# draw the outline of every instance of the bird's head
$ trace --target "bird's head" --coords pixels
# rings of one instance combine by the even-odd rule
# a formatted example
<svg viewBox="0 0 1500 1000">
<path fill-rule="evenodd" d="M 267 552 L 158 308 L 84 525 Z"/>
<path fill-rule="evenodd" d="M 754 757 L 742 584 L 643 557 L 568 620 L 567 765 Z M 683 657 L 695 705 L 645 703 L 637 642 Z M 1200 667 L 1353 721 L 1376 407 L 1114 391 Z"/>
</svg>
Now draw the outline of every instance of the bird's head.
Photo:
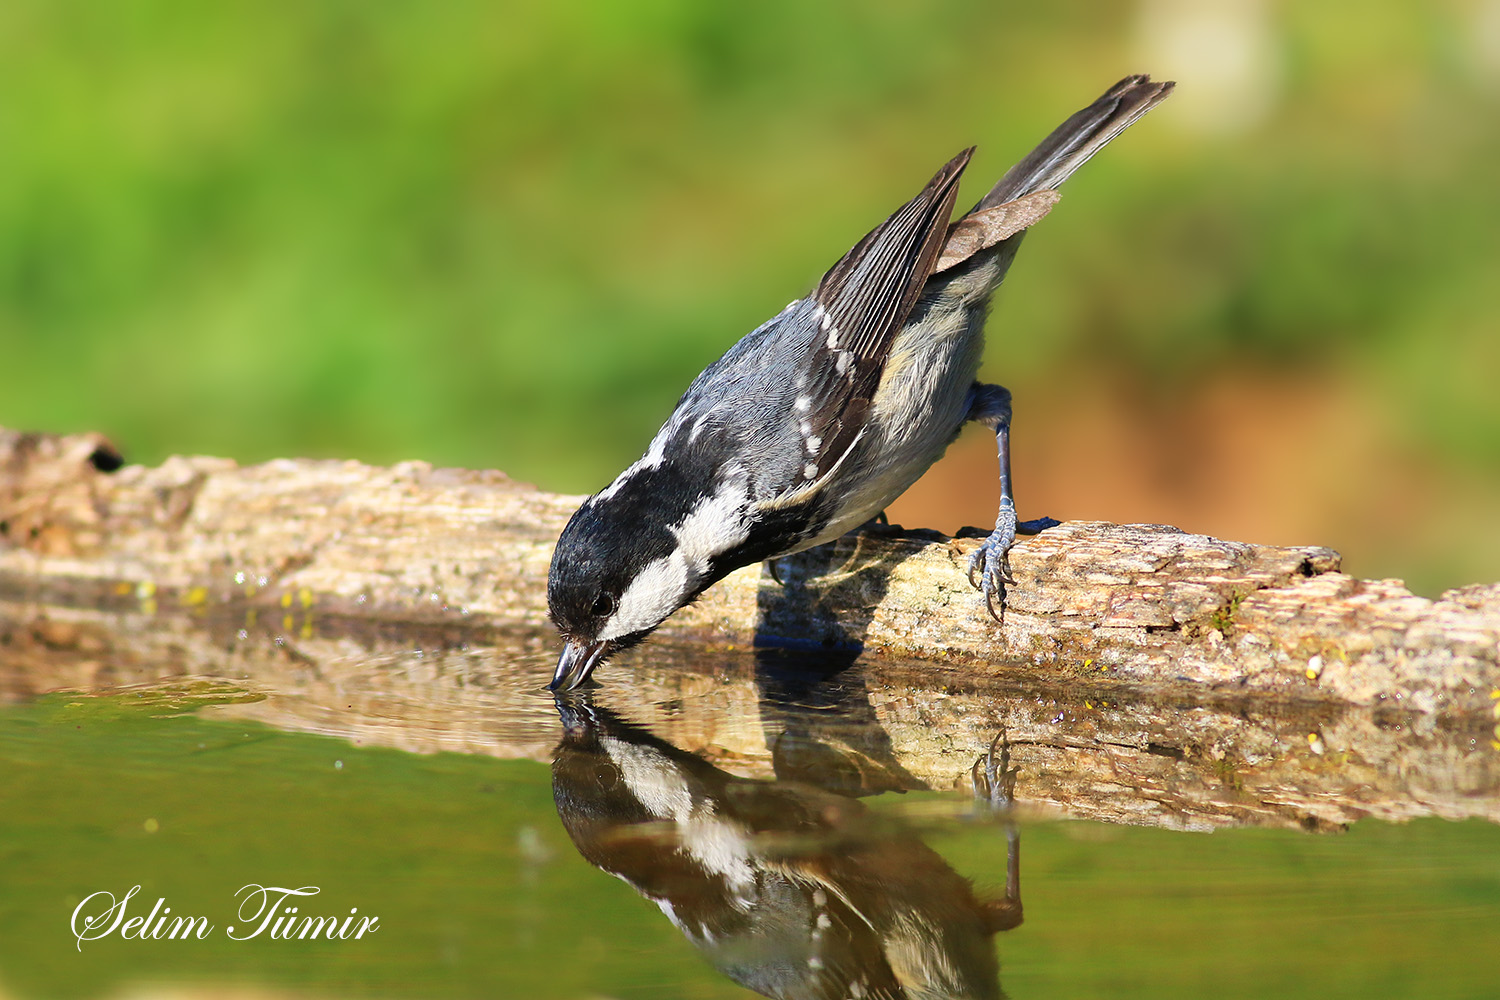
<svg viewBox="0 0 1500 1000">
<path fill-rule="evenodd" d="M 596 667 L 613 653 L 639 643 L 674 612 L 692 600 L 703 589 L 706 567 L 696 565 L 669 525 L 663 523 L 660 511 L 644 510 L 633 490 L 595 495 L 574 514 L 558 540 L 549 572 L 548 599 L 550 616 L 566 642 L 550 686 L 553 691 L 575 688 L 587 680 Z"/>
</svg>

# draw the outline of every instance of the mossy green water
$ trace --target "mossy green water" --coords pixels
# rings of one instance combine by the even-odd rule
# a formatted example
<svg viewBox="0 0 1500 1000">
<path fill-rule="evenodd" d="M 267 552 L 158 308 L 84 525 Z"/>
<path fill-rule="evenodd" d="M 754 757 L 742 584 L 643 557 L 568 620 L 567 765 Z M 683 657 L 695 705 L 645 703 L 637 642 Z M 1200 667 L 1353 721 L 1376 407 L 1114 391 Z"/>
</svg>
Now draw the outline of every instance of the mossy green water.
<svg viewBox="0 0 1500 1000">
<path fill-rule="evenodd" d="M 0 710 L 0 974 L 5 989 L 24 997 L 100 996 L 135 981 L 183 980 L 244 984 L 330 995 L 566 997 L 661 982 L 683 982 L 689 996 L 728 994 L 675 931 L 578 859 L 555 817 L 547 768 L 535 762 L 357 748 L 343 741 L 176 713 L 181 706 L 129 694 L 112 697 L 50 697 L 34 704 Z M 320 887 L 304 911 L 343 915 L 352 907 L 381 919 L 377 932 L 358 941 L 232 941 L 223 931 L 234 922 L 235 891 L 248 884 Z M 161 896 L 176 914 L 206 915 L 216 930 L 202 941 L 127 941 L 115 936 L 78 945 L 68 928 L 71 914 L 83 897 L 104 889 L 121 896 L 139 883 L 142 917 Z"/>
<path fill-rule="evenodd" d="M 21 998 L 108 996 L 137 983 L 184 981 L 299 994 L 458 997 L 727 997 L 748 995 L 712 970 L 652 905 L 580 859 L 556 819 L 548 770 L 542 763 L 449 754 L 422 756 L 267 728 L 191 708 L 244 697 L 230 686 L 101 696 L 58 695 L 0 709 L 0 988 Z M 1011 996 L 1489 997 L 1500 983 L 1494 944 L 1500 937 L 1500 827 L 1424 819 L 1405 825 L 1362 823 L 1341 836 L 1245 829 L 1206 835 L 1085 823 L 1027 823 L 1022 832 L 1023 927 L 999 936 L 1003 986 Z M 379 916 L 378 930 L 361 941 L 229 940 L 237 889 L 247 884 L 320 887 L 302 912 Z M 216 930 L 201 941 L 74 940 L 68 920 L 81 899 L 102 889 L 120 895 L 139 883 L 142 916 L 160 896 L 175 914 L 205 915 Z M 1005 847 L 996 827 L 929 819 L 929 842 L 961 873 L 988 887 L 1004 881 Z M 931 817 L 925 794 L 876 799 L 877 809 Z"/>
</svg>

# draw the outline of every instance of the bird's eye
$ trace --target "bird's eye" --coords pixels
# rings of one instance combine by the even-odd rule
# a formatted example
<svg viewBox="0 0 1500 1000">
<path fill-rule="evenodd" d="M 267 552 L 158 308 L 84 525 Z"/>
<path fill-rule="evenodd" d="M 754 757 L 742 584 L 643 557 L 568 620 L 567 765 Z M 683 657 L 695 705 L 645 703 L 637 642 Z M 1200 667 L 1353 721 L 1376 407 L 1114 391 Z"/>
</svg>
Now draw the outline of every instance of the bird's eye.
<svg viewBox="0 0 1500 1000">
<path fill-rule="evenodd" d="M 616 599 L 610 593 L 601 593 L 594 601 L 591 607 L 591 613 L 596 617 L 605 617 L 613 613 L 616 607 Z"/>
</svg>

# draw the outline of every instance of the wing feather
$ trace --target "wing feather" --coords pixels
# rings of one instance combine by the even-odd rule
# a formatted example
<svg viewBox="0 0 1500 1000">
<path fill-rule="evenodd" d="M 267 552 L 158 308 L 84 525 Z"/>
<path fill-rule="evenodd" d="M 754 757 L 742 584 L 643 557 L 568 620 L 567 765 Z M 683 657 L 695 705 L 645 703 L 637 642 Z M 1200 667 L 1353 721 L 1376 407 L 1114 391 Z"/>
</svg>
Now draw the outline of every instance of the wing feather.
<svg viewBox="0 0 1500 1000">
<path fill-rule="evenodd" d="M 974 150 L 971 146 L 944 165 L 919 194 L 864 237 L 827 272 L 811 296 L 816 332 L 797 386 L 798 428 L 804 442 L 803 483 L 811 483 L 823 477 L 841 461 L 862 431 L 893 342 L 915 304 L 943 249 L 961 175 Z"/>
</svg>

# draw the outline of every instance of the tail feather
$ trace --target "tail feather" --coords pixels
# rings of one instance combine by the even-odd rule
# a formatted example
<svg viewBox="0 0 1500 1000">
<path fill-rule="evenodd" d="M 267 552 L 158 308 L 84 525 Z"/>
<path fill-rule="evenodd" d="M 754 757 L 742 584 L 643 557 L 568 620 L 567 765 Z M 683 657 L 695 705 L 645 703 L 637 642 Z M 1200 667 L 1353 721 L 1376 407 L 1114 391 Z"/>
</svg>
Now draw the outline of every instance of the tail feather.
<svg viewBox="0 0 1500 1000">
<path fill-rule="evenodd" d="M 1071 116 L 1030 153 L 1007 172 L 975 207 L 975 212 L 994 207 L 1038 191 L 1055 189 L 1089 159 L 1130 125 L 1171 93 L 1175 83 L 1151 81 L 1148 75 L 1134 75 L 1121 80 L 1090 105 Z"/>
</svg>

